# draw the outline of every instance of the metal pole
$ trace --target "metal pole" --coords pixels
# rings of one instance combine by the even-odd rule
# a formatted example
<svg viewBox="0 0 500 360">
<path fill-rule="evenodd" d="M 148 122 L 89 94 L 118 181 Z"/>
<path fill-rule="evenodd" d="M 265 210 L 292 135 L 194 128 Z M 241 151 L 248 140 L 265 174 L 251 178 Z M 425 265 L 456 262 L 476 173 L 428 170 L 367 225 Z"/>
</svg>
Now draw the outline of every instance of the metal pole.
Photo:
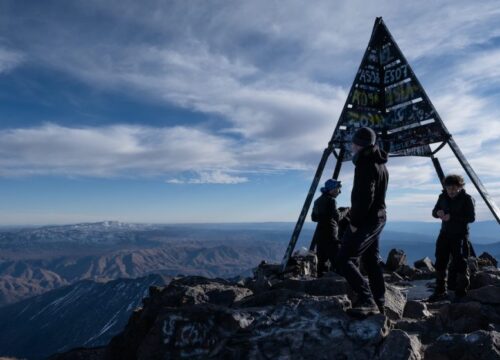
<svg viewBox="0 0 500 360">
<path fill-rule="evenodd" d="M 444 180 L 445 176 L 439 161 L 438 158 L 437 158 L 432 155 L 431 158 L 432 161 L 436 171 L 441 184 L 444 186 Z"/>
<path fill-rule="evenodd" d="M 305 201 L 301 212 L 296 224 L 288 246 L 282 261 L 282 271 L 284 271 L 289 260 L 292 254 L 299 237 L 302 228 L 310 206 L 323 172 L 325 166 L 329 156 L 332 152 L 332 147 L 331 142 L 328 147 L 324 151 L 321 159 L 319 163 L 314 177 L 307 196 Z"/>
<path fill-rule="evenodd" d="M 340 173 L 341 168 L 342 164 L 345 154 L 345 149 L 346 148 L 342 147 L 337 158 L 337 162 L 333 173 L 332 178 L 333 179 L 337 180 Z"/>
<path fill-rule="evenodd" d="M 500 225 L 500 210 L 494 201 L 488 193 L 484 186 L 477 175 L 472 168 L 459 148 L 452 137 L 448 138 L 448 143 L 453 152 L 476 188 L 497 221 Z"/>
</svg>

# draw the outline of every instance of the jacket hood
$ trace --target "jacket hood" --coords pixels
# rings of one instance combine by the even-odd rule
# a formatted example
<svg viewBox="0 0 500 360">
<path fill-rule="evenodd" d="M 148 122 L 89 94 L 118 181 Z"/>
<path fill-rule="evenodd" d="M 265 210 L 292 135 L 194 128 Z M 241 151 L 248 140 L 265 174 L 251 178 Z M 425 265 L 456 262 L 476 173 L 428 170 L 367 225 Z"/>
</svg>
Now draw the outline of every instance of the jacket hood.
<svg viewBox="0 0 500 360">
<path fill-rule="evenodd" d="M 388 153 L 378 147 L 378 145 L 372 145 L 374 146 L 369 146 L 365 148 L 361 151 L 360 157 L 370 159 L 376 163 L 380 164 L 384 164 L 387 163 L 388 159 Z"/>
</svg>

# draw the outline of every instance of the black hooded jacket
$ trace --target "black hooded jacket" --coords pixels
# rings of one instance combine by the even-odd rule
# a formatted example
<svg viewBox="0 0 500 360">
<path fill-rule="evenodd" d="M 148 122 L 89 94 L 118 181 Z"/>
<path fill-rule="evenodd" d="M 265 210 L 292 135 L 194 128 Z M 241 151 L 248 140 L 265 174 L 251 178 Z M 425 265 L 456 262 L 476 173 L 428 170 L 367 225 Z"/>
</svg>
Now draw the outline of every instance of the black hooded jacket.
<svg viewBox="0 0 500 360">
<path fill-rule="evenodd" d="M 432 212 L 433 217 L 438 218 L 437 212 L 442 209 L 445 214 L 449 214 L 451 218 L 447 221 L 442 221 L 441 232 L 450 235 L 465 235 L 469 233 L 469 228 L 468 224 L 475 221 L 475 207 L 473 198 L 463 189 L 453 198 L 450 198 L 445 190 L 441 193 L 435 206 Z"/>
<path fill-rule="evenodd" d="M 386 166 L 387 160 L 387 153 L 379 148 L 376 144 L 373 146 L 369 146 L 361 150 L 355 161 L 355 168 L 354 181 L 351 196 L 351 225 L 355 227 L 360 227 L 363 225 L 370 225 L 375 224 L 378 220 L 378 212 L 386 208 L 385 199 L 389 176 Z"/>
<path fill-rule="evenodd" d="M 311 218 L 313 221 L 318 223 L 312 240 L 317 243 L 322 240 L 328 241 L 339 242 L 339 238 L 338 234 L 339 230 L 339 223 L 346 215 L 349 209 L 337 209 L 336 203 L 336 199 L 328 193 L 323 193 L 319 198 L 315 200 L 313 210 L 311 214 Z"/>
</svg>

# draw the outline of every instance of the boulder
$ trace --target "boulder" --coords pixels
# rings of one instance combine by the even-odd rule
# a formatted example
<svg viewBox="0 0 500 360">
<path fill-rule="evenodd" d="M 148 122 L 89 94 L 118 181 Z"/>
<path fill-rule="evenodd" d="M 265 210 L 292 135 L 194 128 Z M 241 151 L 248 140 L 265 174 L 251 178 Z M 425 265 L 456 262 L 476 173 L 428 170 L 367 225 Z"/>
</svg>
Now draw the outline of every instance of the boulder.
<svg viewBox="0 0 500 360">
<path fill-rule="evenodd" d="M 227 339 L 223 349 L 215 358 L 248 358 L 252 359 L 273 358 L 324 359 L 353 357 L 359 359 L 373 359 L 378 345 L 387 334 L 389 327 L 386 317 L 381 315 L 373 316 L 361 321 L 351 319 L 347 317 L 342 309 L 328 300 L 311 299 L 292 304 L 258 310 L 250 327 Z"/>
<path fill-rule="evenodd" d="M 435 342 L 428 346 L 425 352 L 425 360 L 442 360 L 446 359 L 461 360 L 479 359 L 484 360 L 498 360 L 500 357 L 500 333 L 493 331 L 488 332 L 480 330 L 467 334 L 442 334 Z"/>
<path fill-rule="evenodd" d="M 500 305 L 500 287 L 493 285 L 488 285 L 483 287 L 471 290 L 468 292 L 467 297 L 473 301 L 477 301 L 484 304 L 493 304 Z"/>
<path fill-rule="evenodd" d="M 404 310 L 403 315 L 405 318 L 418 319 L 423 319 L 427 318 L 431 316 L 431 313 L 428 311 L 426 303 L 422 302 L 423 301 L 409 300 L 411 301 L 407 301 Z"/>
<path fill-rule="evenodd" d="M 203 304 L 180 308 L 165 308 L 161 310 L 155 322 L 141 343 L 137 351 L 137 359 L 154 359 L 159 358 L 159 354 L 169 354 L 168 358 L 208 357 L 223 345 L 227 337 L 251 325 L 254 320 L 255 313 L 247 312 L 235 312 L 221 306 L 209 304 Z"/>
<path fill-rule="evenodd" d="M 396 329 L 391 331 L 382 344 L 379 353 L 378 358 L 382 360 L 418 360 L 422 359 L 422 345 L 416 335 L 409 335 L 405 332 L 401 330 Z"/>
<path fill-rule="evenodd" d="M 194 306 L 211 304 L 221 306 L 230 306 L 248 296 L 252 295 L 252 291 L 247 288 L 241 286 L 222 279 L 209 279 L 198 276 L 191 276 L 174 279 L 167 287 L 162 289 L 154 287 L 150 289 L 149 297 L 143 300 L 143 308 L 134 311 L 129 319 L 129 321 L 123 332 L 113 338 L 108 345 L 108 351 L 112 354 L 120 354 L 115 357 L 124 360 L 135 359 L 138 349 L 148 336 L 149 332 L 154 325 L 160 313 L 166 308 L 171 308 L 180 309 L 184 307 L 190 308 Z"/>
<path fill-rule="evenodd" d="M 167 287 L 163 289 L 160 295 L 163 305 L 176 306 L 192 305 L 206 303 L 221 305 L 226 306 L 230 306 L 235 302 L 253 294 L 251 290 L 240 285 L 235 284 L 223 279 L 209 279 L 198 276 L 189 276 L 178 279 L 174 279 Z M 155 294 L 150 294 L 152 298 Z"/>
<path fill-rule="evenodd" d="M 425 257 L 422 259 L 418 260 L 414 262 L 414 267 L 421 270 L 425 272 L 433 272 L 436 270 L 435 269 L 430 258 L 429 257 Z"/>
<path fill-rule="evenodd" d="M 500 287 L 500 271 L 481 271 L 476 273 L 471 276 L 471 283 L 470 288 L 475 289 L 490 285 L 494 285 L 495 286 Z"/>
<path fill-rule="evenodd" d="M 392 320 L 402 319 L 404 310 L 406 303 L 406 293 L 402 291 L 402 289 L 396 286 L 390 284 L 386 284 L 385 303 L 385 312 L 387 316 Z"/>
<path fill-rule="evenodd" d="M 448 331 L 456 333 L 466 333 L 478 330 L 485 330 L 489 329 L 490 319 L 488 308 L 481 305 L 481 303 L 473 301 L 475 302 L 453 303 L 442 306 L 437 315 L 436 321 L 436 325 L 441 327 Z"/>
<path fill-rule="evenodd" d="M 406 255 L 403 250 L 399 249 L 393 249 L 389 252 L 388 257 L 386 263 L 386 269 L 389 271 L 395 271 L 400 267 L 404 265 L 406 265 Z"/>
<path fill-rule="evenodd" d="M 483 252 L 478 258 L 479 265 L 482 267 L 487 266 L 492 266 L 496 268 L 498 267 L 498 261 L 493 256 L 486 252 Z"/>
</svg>

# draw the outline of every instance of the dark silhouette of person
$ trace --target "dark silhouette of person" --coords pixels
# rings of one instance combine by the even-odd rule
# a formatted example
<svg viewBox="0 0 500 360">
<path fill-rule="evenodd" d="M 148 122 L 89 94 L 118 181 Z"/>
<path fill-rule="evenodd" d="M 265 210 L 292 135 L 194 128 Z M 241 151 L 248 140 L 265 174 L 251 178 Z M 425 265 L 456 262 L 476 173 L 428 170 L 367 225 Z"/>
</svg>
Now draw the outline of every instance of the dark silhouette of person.
<svg viewBox="0 0 500 360">
<path fill-rule="evenodd" d="M 451 257 L 451 267 L 453 270 L 453 280 L 456 298 L 459 299 L 466 295 L 469 284 L 468 264 L 467 261 L 470 252 L 469 239 L 469 223 L 475 222 L 475 206 L 473 198 L 464 190 L 465 181 L 460 175 L 448 175 L 444 180 L 444 190 L 440 195 L 436 204 L 432 212 L 433 217 L 441 219 L 442 223 L 441 228 L 436 244 L 436 249 L 435 253 L 436 259 L 435 265 L 436 273 L 436 286 L 433 294 L 429 297 L 428 301 L 432 302 L 441 300 L 447 297 L 447 275 L 446 271 Z"/>
<path fill-rule="evenodd" d="M 336 198 L 341 192 L 341 182 L 334 179 L 328 179 L 321 189 L 321 196 L 315 200 L 311 216 L 312 221 L 317 223 L 312 242 L 316 244 L 316 252 L 318 260 L 318 270 L 317 268 L 318 277 L 320 277 L 326 272 L 335 269 L 334 260 L 340 247 L 339 234 L 339 223 L 345 216 L 348 210 L 347 208 L 337 209 Z"/>
<path fill-rule="evenodd" d="M 336 259 L 337 268 L 357 295 L 357 300 L 349 313 L 363 316 L 384 312 L 385 296 L 385 286 L 379 251 L 379 239 L 386 222 L 386 208 L 385 199 L 389 176 L 386 166 L 387 160 L 387 153 L 376 145 L 376 135 L 374 131 L 366 126 L 356 131 L 352 139 L 353 162 L 355 166 L 354 180 L 351 197 L 350 225 L 342 239 L 341 247 Z M 358 265 L 359 259 L 368 276 L 368 281 L 362 276 Z"/>
</svg>

